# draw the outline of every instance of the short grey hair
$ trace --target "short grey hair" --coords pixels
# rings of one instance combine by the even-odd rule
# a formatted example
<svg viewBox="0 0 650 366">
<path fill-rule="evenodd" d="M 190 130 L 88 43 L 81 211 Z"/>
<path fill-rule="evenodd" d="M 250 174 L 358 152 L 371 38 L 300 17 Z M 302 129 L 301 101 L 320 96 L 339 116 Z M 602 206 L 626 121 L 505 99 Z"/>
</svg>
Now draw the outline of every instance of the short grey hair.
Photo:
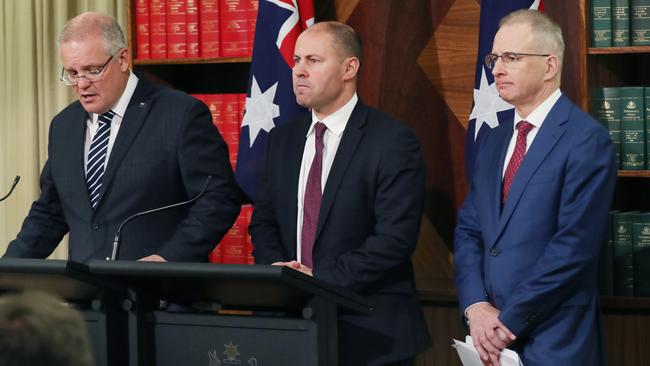
<svg viewBox="0 0 650 366">
<path fill-rule="evenodd" d="M 556 55 L 561 69 L 563 61 L 565 47 L 561 27 L 547 15 L 536 10 L 522 9 L 513 12 L 507 15 L 500 20 L 499 26 L 518 24 L 525 24 L 529 25 L 537 41 L 538 48 L 537 52 L 550 53 Z"/>
<path fill-rule="evenodd" d="M 63 27 L 58 36 L 58 41 L 59 45 L 63 43 L 74 41 L 82 41 L 89 35 L 100 35 L 104 42 L 104 47 L 107 54 L 113 55 L 121 49 L 126 47 L 126 43 L 123 31 L 115 18 L 106 14 L 91 12 L 87 12 L 79 15 L 68 21 Z"/>
</svg>

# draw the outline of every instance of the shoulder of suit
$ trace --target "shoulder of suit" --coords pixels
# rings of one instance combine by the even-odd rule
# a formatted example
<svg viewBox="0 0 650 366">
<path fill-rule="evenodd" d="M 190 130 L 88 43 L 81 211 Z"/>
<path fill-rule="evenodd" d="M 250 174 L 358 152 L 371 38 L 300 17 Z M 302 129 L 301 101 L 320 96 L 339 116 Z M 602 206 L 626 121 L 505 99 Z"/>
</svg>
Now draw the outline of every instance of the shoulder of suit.
<svg viewBox="0 0 650 366">
<path fill-rule="evenodd" d="M 606 126 L 602 123 L 597 120 L 592 116 L 573 103 L 571 103 L 571 107 L 569 113 L 569 122 L 571 122 L 566 125 L 570 128 L 576 129 L 579 131 L 584 131 L 590 133 L 598 132 L 610 134 L 609 133 Z"/>
</svg>

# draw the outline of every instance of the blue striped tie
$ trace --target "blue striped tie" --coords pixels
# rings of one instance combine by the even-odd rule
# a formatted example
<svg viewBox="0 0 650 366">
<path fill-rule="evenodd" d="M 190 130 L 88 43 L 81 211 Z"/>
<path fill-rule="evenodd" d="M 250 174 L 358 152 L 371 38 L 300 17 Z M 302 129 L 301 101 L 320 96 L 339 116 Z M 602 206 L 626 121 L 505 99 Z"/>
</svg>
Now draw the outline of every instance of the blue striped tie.
<svg viewBox="0 0 650 366">
<path fill-rule="evenodd" d="M 109 111 L 101 115 L 98 118 L 99 127 L 92 140 L 88 156 L 86 170 L 86 178 L 91 207 L 94 209 L 97 205 L 105 168 L 105 164 L 110 134 L 111 120 L 115 114 L 113 111 Z"/>
</svg>

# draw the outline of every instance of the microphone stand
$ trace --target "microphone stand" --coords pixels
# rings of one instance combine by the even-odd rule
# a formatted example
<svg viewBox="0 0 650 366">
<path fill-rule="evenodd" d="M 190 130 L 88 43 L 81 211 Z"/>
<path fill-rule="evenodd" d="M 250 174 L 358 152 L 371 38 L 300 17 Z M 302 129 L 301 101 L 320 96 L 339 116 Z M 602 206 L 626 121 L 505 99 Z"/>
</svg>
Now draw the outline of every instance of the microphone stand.
<svg viewBox="0 0 650 366">
<path fill-rule="evenodd" d="M 20 181 L 20 176 L 16 176 L 9 191 L 4 197 L 0 198 L 0 202 L 5 200 L 6 199 L 11 195 L 19 181 Z"/>
<path fill-rule="evenodd" d="M 137 213 L 129 217 L 122 222 L 118 228 L 114 237 L 112 252 L 111 257 L 107 257 L 106 260 L 110 260 L 114 261 L 117 257 L 120 239 L 121 231 L 126 224 L 133 219 L 141 216 L 160 211 L 189 204 L 197 200 L 201 196 L 203 195 L 212 179 L 210 174 L 206 179 L 206 180 L 202 189 L 199 193 L 189 200 L 153 209 Z"/>
</svg>

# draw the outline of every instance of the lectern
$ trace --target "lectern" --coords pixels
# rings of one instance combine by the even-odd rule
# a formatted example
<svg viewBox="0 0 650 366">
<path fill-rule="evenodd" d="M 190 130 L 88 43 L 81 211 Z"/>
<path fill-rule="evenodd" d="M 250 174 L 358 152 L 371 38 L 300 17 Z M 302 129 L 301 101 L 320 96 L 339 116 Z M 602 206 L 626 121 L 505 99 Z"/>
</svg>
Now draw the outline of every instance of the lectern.
<svg viewBox="0 0 650 366">
<path fill-rule="evenodd" d="M 70 303 L 80 310 L 85 320 L 90 338 L 96 365 L 101 366 L 125 365 L 126 359 L 126 353 L 120 351 L 126 348 L 127 336 L 127 320 L 126 313 L 120 310 L 120 289 L 98 278 L 93 278 L 80 266 L 75 263 L 61 260 L 23 259 L 0 259 L 0 289 L 1 293 L 29 290 L 46 292 L 59 297 Z"/>
<path fill-rule="evenodd" d="M 129 336 L 129 365 L 147 366 L 198 365 L 212 366 L 229 365 L 270 365 L 333 366 L 338 364 L 337 335 L 337 316 L 341 312 L 368 314 L 372 308 L 364 299 L 344 289 L 334 287 L 290 268 L 258 265 L 219 265 L 204 263 L 167 263 L 116 261 L 92 261 L 88 266 L 88 273 L 98 278 L 116 282 L 127 288 L 128 296 L 122 307 L 128 310 Z M 226 314 L 228 309 L 237 309 L 236 315 Z M 160 307 L 161 300 L 169 304 L 166 309 Z"/>
</svg>

